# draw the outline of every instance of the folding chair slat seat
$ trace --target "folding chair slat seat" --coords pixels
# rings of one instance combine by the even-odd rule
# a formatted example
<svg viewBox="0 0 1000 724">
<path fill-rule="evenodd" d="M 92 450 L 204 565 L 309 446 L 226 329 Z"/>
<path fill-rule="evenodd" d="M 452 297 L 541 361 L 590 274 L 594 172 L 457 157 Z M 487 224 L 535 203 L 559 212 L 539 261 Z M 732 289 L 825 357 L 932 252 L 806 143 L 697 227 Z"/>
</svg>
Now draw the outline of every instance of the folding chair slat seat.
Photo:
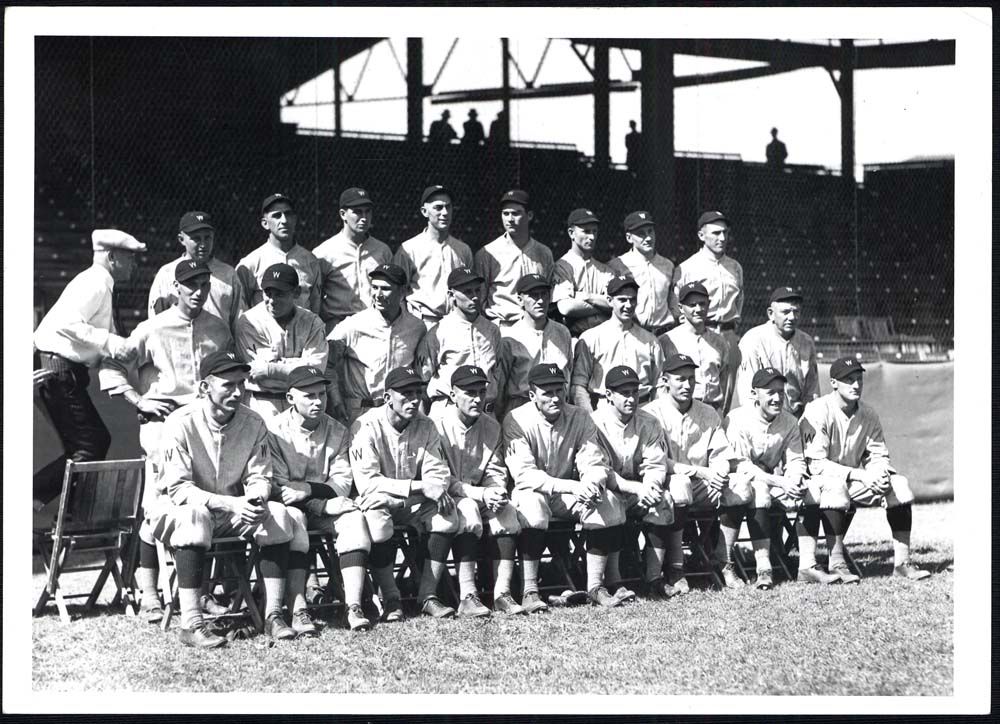
<svg viewBox="0 0 1000 724">
<path fill-rule="evenodd" d="M 687 511 L 687 521 L 682 541 L 683 547 L 691 558 L 700 565 L 701 570 L 690 570 L 686 568 L 684 574 L 686 578 L 707 577 L 715 588 L 721 590 L 723 586 L 723 582 L 709 554 L 704 548 L 697 530 L 693 524 L 713 524 L 718 520 L 719 514 L 716 509 L 692 510 Z"/>
<path fill-rule="evenodd" d="M 127 613 L 134 614 L 135 597 L 133 575 L 137 551 L 137 535 L 144 481 L 144 458 L 80 463 L 67 460 L 57 516 L 52 529 L 34 531 L 35 550 L 41 558 L 47 575 L 46 584 L 33 610 L 34 615 L 40 615 L 50 599 L 54 598 L 61 618 L 65 622 L 71 621 L 66 600 L 86 597 L 84 612 L 92 610 L 110 575 L 117 587 L 111 605 L 125 604 Z M 65 594 L 60 586 L 60 576 L 66 572 L 101 571 L 89 593 Z M 99 565 L 88 564 L 70 565 L 70 557 L 77 554 L 103 554 L 104 562 Z"/>
</svg>

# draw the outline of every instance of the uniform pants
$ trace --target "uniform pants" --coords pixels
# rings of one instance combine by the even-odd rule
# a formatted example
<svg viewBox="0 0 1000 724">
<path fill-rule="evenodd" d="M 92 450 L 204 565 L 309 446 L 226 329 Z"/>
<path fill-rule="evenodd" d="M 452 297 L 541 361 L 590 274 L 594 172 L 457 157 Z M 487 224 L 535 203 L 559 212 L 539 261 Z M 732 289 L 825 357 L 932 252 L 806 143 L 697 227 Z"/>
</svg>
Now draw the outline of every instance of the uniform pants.
<svg viewBox="0 0 1000 724">
<path fill-rule="evenodd" d="M 491 536 L 517 535 L 521 529 L 516 509 L 511 502 L 495 513 L 484 504 L 470 498 L 463 497 L 455 499 L 459 522 L 458 534 L 471 533 L 477 539 L 481 538 L 485 527 L 487 527 Z"/>
<path fill-rule="evenodd" d="M 585 530 L 603 529 L 623 525 L 626 519 L 626 505 L 624 497 L 616 492 L 604 489 L 595 507 L 587 508 L 578 502 L 575 495 L 562 493 L 547 494 L 535 491 L 515 489 L 512 495 L 512 501 L 518 513 L 518 519 L 522 528 L 547 530 L 551 518 L 579 522 Z"/>
</svg>

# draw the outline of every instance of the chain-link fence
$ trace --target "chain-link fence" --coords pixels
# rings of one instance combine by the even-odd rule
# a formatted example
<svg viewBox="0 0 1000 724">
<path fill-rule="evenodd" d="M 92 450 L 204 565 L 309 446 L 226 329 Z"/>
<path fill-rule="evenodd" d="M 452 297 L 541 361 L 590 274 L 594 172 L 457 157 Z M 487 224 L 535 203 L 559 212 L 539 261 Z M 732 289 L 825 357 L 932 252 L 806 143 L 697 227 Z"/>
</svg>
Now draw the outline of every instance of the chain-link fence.
<svg viewBox="0 0 1000 724">
<path fill-rule="evenodd" d="M 150 247 L 140 274 L 124 296 L 135 324 L 145 316 L 146 291 L 157 268 L 180 253 L 175 234 L 181 214 L 194 208 L 212 213 L 217 228 L 216 255 L 232 264 L 266 238 L 259 224 L 259 200 L 278 190 L 294 198 L 299 216 L 298 242 L 310 249 L 339 230 L 338 196 L 348 185 L 368 188 L 375 200 L 374 234 L 394 248 L 422 229 L 418 194 L 427 184 L 442 183 L 454 191 L 455 234 L 477 249 L 502 233 L 497 201 L 504 190 L 517 185 L 531 192 L 534 214 L 533 235 L 560 255 L 569 247 L 564 220 L 577 205 L 593 208 L 602 219 L 599 257 L 606 258 L 625 251 L 620 221 L 632 210 L 651 207 L 656 188 L 624 167 L 600 168 L 574 150 L 524 143 L 509 147 L 412 144 L 402 139 L 367 134 L 303 135 L 279 120 L 279 94 L 328 68 L 324 40 L 39 38 L 36 43 L 36 304 L 51 304 L 67 281 L 90 263 L 90 229 L 111 226 L 133 233 Z M 868 168 L 862 184 L 852 187 L 824 168 L 792 167 L 780 170 L 721 156 L 678 154 L 674 224 L 658 228 L 664 253 L 678 263 L 698 249 L 695 220 L 704 209 L 719 208 L 733 219 L 735 235 L 730 252 L 744 267 L 746 283 L 745 327 L 764 320 L 767 296 L 774 286 L 793 285 L 805 293 L 805 327 L 823 343 L 878 349 L 877 340 L 905 337 L 890 350 L 945 349 L 952 344 L 953 276 L 953 164 L 941 162 Z"/>
</svg>

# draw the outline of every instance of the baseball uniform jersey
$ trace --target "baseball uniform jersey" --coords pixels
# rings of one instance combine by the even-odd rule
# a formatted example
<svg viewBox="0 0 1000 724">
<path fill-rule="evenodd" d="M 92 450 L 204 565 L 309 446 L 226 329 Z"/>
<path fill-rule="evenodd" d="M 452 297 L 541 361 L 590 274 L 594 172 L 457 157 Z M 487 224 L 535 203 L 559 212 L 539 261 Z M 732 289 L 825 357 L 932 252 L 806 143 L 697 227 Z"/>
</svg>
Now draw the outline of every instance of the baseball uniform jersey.
<svg viewBox="0 0 1000 724">
<path fill-rule="evenodd" d="M 266 242 L 240 260 L 236 268 L 244 290 L 246 307 L 251 308 L 261 302 L 263 295 L 260 284 L 264 272 L 271 266 L 278 263 L 284 263 L 293 267 L 298 275 L 300 291 L 296 301 L 297 305 L 315 314 L 319 314 L 321 308 L 322 274 L 319 261 L 312 253 L 296 243 L 286 253 L 277 245 Z"/>
<path fill-rule="evenodd" d="M 751 381 L 755 372 L 765 367 L 775 367 L 786 377 L 785 390 L 785 408 L 791 411 L 794 403 L 800 402 L 804 405 L 819 396 L 817 356 L 814 343 L 810 335 L 797 329 L 788 341 L 780 334 L 774 324 L 768 321 L 747 331 L 739 343 L 742 358 L 737 375 L 737 392 L 741 401 L 750 400 Z"/>
<path fill-rule="evenodd" d="M 501 358 L 507 366 L 502 375 L 505 381 L 506 399 L 517 398 L 528 399 L 528 375 L 532 367 L 538 364 L 550 363 L 555 364 L 561 369 L 570 369 L 572 358 L 573 341 L 568 329 L 563 324 L 548 319 L 546 325 L 539 331 L 529 319 L 523 318 L 512 325 L 501 328 Z"/>
<path fill-rule="evenodd" d="M 810 474 L 846 480 L 851 470 L 863 467 L 870 470 L 892 470 L 889 454 L 880 420 L 873 408 L 860 400 L 855 413 L 849 417 L 839 408 L 837 392 L 831 392 L 807 404 L 800 422 L 800 428 L 805 448 L 804 453 L 807 460 Z"/>
<path fill-rule="evenodd" d="M 507 325 L 512 324 L 520 318 L 523 312 L 518 295 L 514 290 L 517 281 L 526 274 L 538 274 L 550 280 L 554 270 L 554 259 L 550 249 L 531 237 L 522 249 L 505 233 L 485 246 L 476 253 L 474 260 L 474 270 L 485 279 L 485 296 L 484 313 L 488 318 Z"/>
<path fill-rule="evenodd" d="M 313 431 L 303 427 L 290 408 L 272 418 L 268 422 L 272 455 L 273 484 L 280 487 L 294 481 L 328 487 L 330 491 L 315 491 L 303 507 L 314 515 L 323 515 L 323 499 L 331 497 L 350 497 L 353 479 L 349 456 L 349 435 L 345 426 L 326 415 L 321 415 L 319 424 Z"/>
<path fill-rule="evenodd" d="M 208 262 L 211 274 L 209 294 L 201 311 L 219 317 L 229 328 L 231 333 L 240 314 L 246 310 L 246 296 L 236 270 L 229 265 L 213 257 Z M 153 317 L 174 305 L 177 297 L 174 291 L 175 267 L 182 261 L 187 261 L 188 257 L 180 257 L 162 266 L 157 272 L 150 288 L 148 300 L 148 317 Z"/>
<path fill-rule="evenodd" d="M 447 315 L 427 332 L 418 346 L 416 356 L 416 365 L 423 379 L 428 382 L 426 395 L 432 400 L 448 397 L 451 389 L 450 382 L 451 376 L 457 367 L 464 365 L 473 365 L 482 369 L 490 379 L 486 395 L 488 402 L 496 399 L 498 387 L 498 362 L 500 353 L 501 335 L 499 328 L 481 315 L 471 323 L 456 311 Z"/>
<path fill-rule="evenodd" d="M 406 272 L 409 283 L 409 292 L 406 299 L 410 312 L 418 318 L 437 321 L 447 314 L 447 279 L 451 271 L 460 267 L 472 267 L 474 259 L 471 249 L 462 241 L 452 236 L 441 242 L 433 240 L 425 230 L 418 235 L 404 242 L 396 252 L 393 262 Z"/>
<path fill-rule="evenodd" d="M 674 291 L 675 296 L 686 283 L 700 282 L 705 286 L 709 296 L 708 319 L 714 323 L 730 323 L 742 317 L 744 280 L 742 267 L 737 261 L 726 255 L 719 259 L 703 247 L 679 265 Z"/>
<path fill-rule="evenodd" d="M 658 254 L 648 258 L 633 249 L 610 261 L 609 267 L 613 273 L 631 275 L 639 284 L 635 315 L 637 320 L 642 326 L 651 331 L 672 325 L 677 321 L 676 313 L 677 307 L 674 285 L 677 272 L 672 261 Z"/>
<path fill-rule="evenodd" d="M 600 443 L 614 473 L 624 479 L 663 488 L 667 472 L 664 433 L 655 417 L 638 409 L 628 422 L 619 421 L 615 409 L 606 404 L 593 414 L 593 420 L 597 429 Z"/>
<path fill-rule="evenodd" d="M 334 324 L 369 307 L 371 300 L 371 286 L 368 274 L 378 266 L 391 263 L 392 253 L 388 245 L 370 235 L 360 245 L 354 242 L 342 231 L 314 248 L 313 253 L 319 261 L 323 280 L 320 316 L 327 325 L 327 331 L 332 330 Z"/>
<path fill-rule="evenodd" d="M 579 294 L 590 294 L 605 295 L 608 283 L 614 274 L 609 267 L 594 258 L 584 259 L 572 249 L 571 249 L 556 262 L 554 272 L 554 285 L 552 291 L 552 303 L 555 304 L 562 300 L 573 298 Z M 600 311 L 592 316 L 568 321 L 567 326 L 579 333 L 608 319 L 610 312 Z"/>
<path fill-rule="evenodd" d="M 617 365 L 628 366 L 638 373 L 639 381 L 639 402 L 649 401 L 655 391 L 664 360 L 662 347 L 652 334 L 635 323 L 626 329 L 618 319 L 612 318 L 593 328 L 586 330 L 579 338 L 575 347 L 571 384 L 582 386 L 592 394 L 603 396 L 605 373 Z"/>
<path fill-rule="evenodd" d="M 724 393 L 723 381 L 729 373 L 729 345 L 721 334 L 706 328 L 700 335 L 689 323 L 683 322 L 678 326 L 659 337 L 665 358 L 678 353 L 689 356 L 696 364 L 694 398 L 718 409 L 723 405 Z"/>
<path fill-rule="evenodd" d="M 246 386 L 249 391 L 283 395 L 287 390 L 287 374 L 297 367 L 310 364 L 325 369 L 328 354 L 324 325 L 316 314 L 297 306 L 291 319 L 284 328 L 267 311 L 265 303 L 261 302 L 245 312 L 238 318 L 235 339 L 237 355 L 250 364 L 259 353 L 273 355 L 274 360 L 269 362 L 265 373 L 249 379 Z"/>
<path fill-rule="evenodd" d="M 478 501 L 482 501 L 483 491 L 486 487 L 498 487 L 507 490 L 507 474 L 502 447 L 502 433 L 500 424 L 488 415 L 480 415 L 472 425 L 466 426 L 459 416 L 457 407 L 453 405 L 437 411 L 431 418 L 441 438 L 442 448 L 452 475 L 452 493 Z"/>
<path fill-rule="evenodd" d="M 707 467 L 728 472 L 731 454 L 727 438 L 718 413 L 711 407 L 696 400 L 692 401 L 691 406 L 686 413 L 680 412 L 669 397 L 664 396 L 646 405 L 642 409 L 656 418 L 664 431 L 667 447 L 668 471 L 680 474 L 691 474 L 690 466 Z"/>
<path fill-rule="evenodd" d="M 752 477 L 760 471 L 771 475 L 780 469 L 784 477 L 799 481 L 807 473 L 798 421 L 789 413 L 784 410 L 771 422 L 764 419 L 756 405 L 748 404 L 731 411 L 723 423 L 732 458 L 738 460 L 736 471 Z"/>
</svg>

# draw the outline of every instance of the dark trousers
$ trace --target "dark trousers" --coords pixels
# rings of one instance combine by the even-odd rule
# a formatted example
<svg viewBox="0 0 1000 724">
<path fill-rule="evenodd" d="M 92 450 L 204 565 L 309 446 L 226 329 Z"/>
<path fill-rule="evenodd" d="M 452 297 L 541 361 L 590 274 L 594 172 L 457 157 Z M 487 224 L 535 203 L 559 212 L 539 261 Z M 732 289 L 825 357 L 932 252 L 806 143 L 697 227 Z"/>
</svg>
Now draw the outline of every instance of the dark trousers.
<svg viewBox="0 0 1000 724">
<path fill-rule="evenodd" d="M 47 504 L 61 493 L 66 458 L 76 462 L 99 461 L 106 457 L 110 444 L 110 434 L 88 394 L 89 374 L 87 367 L 47 353 L 40 353 L 41 368 L 52 370 L 55 374 L 43 382 L 39 390 L 39 395 L 48 412 L 64 446 L 66 457 L 57 459 L 38 472 L 33 478 L 33 495 L 38 500 Z"/>
</svg>

